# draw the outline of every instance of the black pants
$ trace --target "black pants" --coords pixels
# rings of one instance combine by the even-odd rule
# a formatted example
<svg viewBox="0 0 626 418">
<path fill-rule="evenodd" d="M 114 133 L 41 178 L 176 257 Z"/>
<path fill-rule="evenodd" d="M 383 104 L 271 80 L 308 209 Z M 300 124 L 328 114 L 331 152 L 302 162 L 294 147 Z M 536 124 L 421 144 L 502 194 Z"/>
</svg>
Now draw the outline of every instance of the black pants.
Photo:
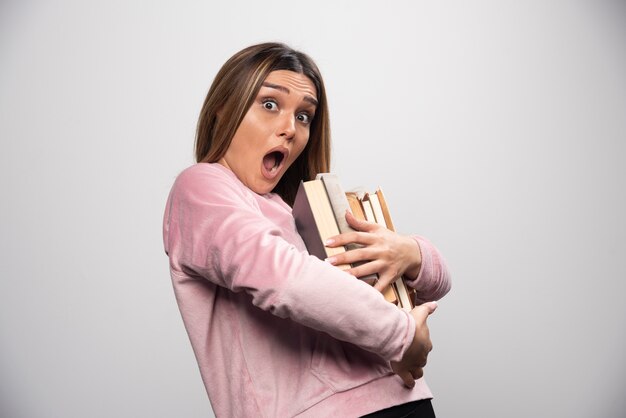
<svg viewBox="0 0 626 418">
<path fill-rule="evenodd" d="M 364 416 L 361 418 L 435 418 L 434 411 L 430 399 L 421 400 L 407 403 L 371 413 Z"/>
</svg>

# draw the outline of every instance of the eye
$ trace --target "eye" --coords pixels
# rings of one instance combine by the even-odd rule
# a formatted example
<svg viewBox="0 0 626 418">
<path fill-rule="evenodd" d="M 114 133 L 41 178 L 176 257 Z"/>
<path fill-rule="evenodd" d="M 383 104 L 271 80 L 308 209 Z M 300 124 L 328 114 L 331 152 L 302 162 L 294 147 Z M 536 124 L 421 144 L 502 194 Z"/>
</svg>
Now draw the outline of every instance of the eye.
<svg viewBox="0 0 626 418">
<path fill-rule="evenodd" d="M 273 111 L 277 110 L 278 106 L 278 105 L 275 100 L 271 99 L 266 99 L 262 101 L 262 105 L 266 110 Z"/>
<path fill-rule="evenodd" d="M 301 112 L 296 115 L 296 119 L 304 124 L 308 124 L 310 123 L 312 118 L 310 114 L 306 112 Z"/>
</svg>

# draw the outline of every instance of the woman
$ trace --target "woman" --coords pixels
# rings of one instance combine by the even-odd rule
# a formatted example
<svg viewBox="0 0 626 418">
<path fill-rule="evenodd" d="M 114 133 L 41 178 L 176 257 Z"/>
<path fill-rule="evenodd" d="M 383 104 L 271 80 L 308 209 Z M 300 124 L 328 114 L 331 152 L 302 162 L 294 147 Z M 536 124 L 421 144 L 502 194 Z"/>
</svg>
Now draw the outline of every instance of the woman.
<svg viewBox="0 0 626 418">
<path fill-rule="evenodd" d="M 433 415 L 428 401 L 432 396 L 421 376 L 431 346 L 425 319 L 436 307 L 435 302 L 423 304 L 408 313 L 385 301 L 379 291 L 352 277 L 378 271 L 382 288 L 401 272 L 423 301 L 441 298 L 450 288 L 447 271 L 437 250 L 421 237 L 404 237 L 349 216 L 348 221 L 358 232 L 336 236 L 328 246 L 356 242 L 365 246 L 325 262 L 309 255 L 295 228 L 291 208 L 298 184 L 330 169 L 330 137 L 326 96 L 320 72 L 309 57 L 282 44 L 268 43 L 247 48 L 234 55 L 218 73 L 210 89 L 199 117 L 196 144 L 197 164 L 183 171 L 177 178 L 169 197 L 164 220 L 164 241 L 177 300 L 215 414 L 219 417 L 359 416 L 394 407 L 382 413 L 395 413 L 398 408 L 426 408 Z M 362 260 L 370 261 L 346 272 L 331 265 Z"/>
</svg>

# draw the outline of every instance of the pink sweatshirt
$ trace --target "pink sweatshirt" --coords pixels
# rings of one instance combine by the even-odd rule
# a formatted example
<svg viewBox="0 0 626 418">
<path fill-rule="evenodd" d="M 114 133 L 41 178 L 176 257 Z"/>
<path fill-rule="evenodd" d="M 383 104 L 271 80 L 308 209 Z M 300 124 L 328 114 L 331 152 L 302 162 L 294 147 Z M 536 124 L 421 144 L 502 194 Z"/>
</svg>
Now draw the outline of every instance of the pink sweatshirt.
<svg viewBox="0 0 626 418">
<path fill-rule="evenodd" d="M 219 417 L 354 417 L 410 401 L 433 397 L 422 378 L 412 390 L 404 387 L 400 378 L 392 373 L 389 361 L 400 359 L 414 337 L 415 323 L 410 315 L 386 301 L 375 289 L 333 266 L 310 255 L 296 230 L 290 207 L 276 194 L 259 195 L 244 186 L 230 170 L 218 164 L 199 163 L 183 171 L 175 181 L 168 200 L 163 227 L 165 251 L 169 255 L 171 276 L 177 301 L 215 414 Z M 437 300 L 450 289 L 449 275 L 438 251 L 424 239 L 416 237 L 423 259 L 419 276 L 409 284 L 417 289 L 421 300 Z"/>
</svg>

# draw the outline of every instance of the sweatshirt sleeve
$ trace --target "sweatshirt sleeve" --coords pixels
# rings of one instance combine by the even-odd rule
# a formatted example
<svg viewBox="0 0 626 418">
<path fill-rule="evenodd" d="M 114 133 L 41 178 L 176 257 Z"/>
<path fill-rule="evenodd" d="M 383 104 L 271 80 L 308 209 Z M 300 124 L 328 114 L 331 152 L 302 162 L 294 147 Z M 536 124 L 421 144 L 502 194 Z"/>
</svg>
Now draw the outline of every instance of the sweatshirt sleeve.
<svg viewBox="0 0 626 418">
<path fill-rule="evenodd" d="M 368 285 L 333 266 L 299 250 L 284 238 L 280 229 L 263 215 L 253 198 L 238 184 L 208 170 L 188 169 L 177 178 L 169 197 L 164 224 L 164 241 L 172 272 L 207 281 L 235 292 L 245 292 L 249 294 L 254 305 L 282 318 L 288 318 L 308 327 L 325 332 L 337 339 L 355 344 L 388 360 L 398 361 L 411 343 L 415 332 L 415 323 L 412 316 L 384 300 L 381 294 Z"/>
<path fill-rule="evenodd" d="M 413 279 L 405 277 L 405 282 L 416 290 L 417 303 L 419 304 L 430 301 L 438 300 L 445 296 L 451 289 L 451 281 L 446 262 L 436 247 L 425 238 L 418 236 L 414 236 L 420 250 L 422 260 L 420 270 L 417 277 Z"/>
</svg>

